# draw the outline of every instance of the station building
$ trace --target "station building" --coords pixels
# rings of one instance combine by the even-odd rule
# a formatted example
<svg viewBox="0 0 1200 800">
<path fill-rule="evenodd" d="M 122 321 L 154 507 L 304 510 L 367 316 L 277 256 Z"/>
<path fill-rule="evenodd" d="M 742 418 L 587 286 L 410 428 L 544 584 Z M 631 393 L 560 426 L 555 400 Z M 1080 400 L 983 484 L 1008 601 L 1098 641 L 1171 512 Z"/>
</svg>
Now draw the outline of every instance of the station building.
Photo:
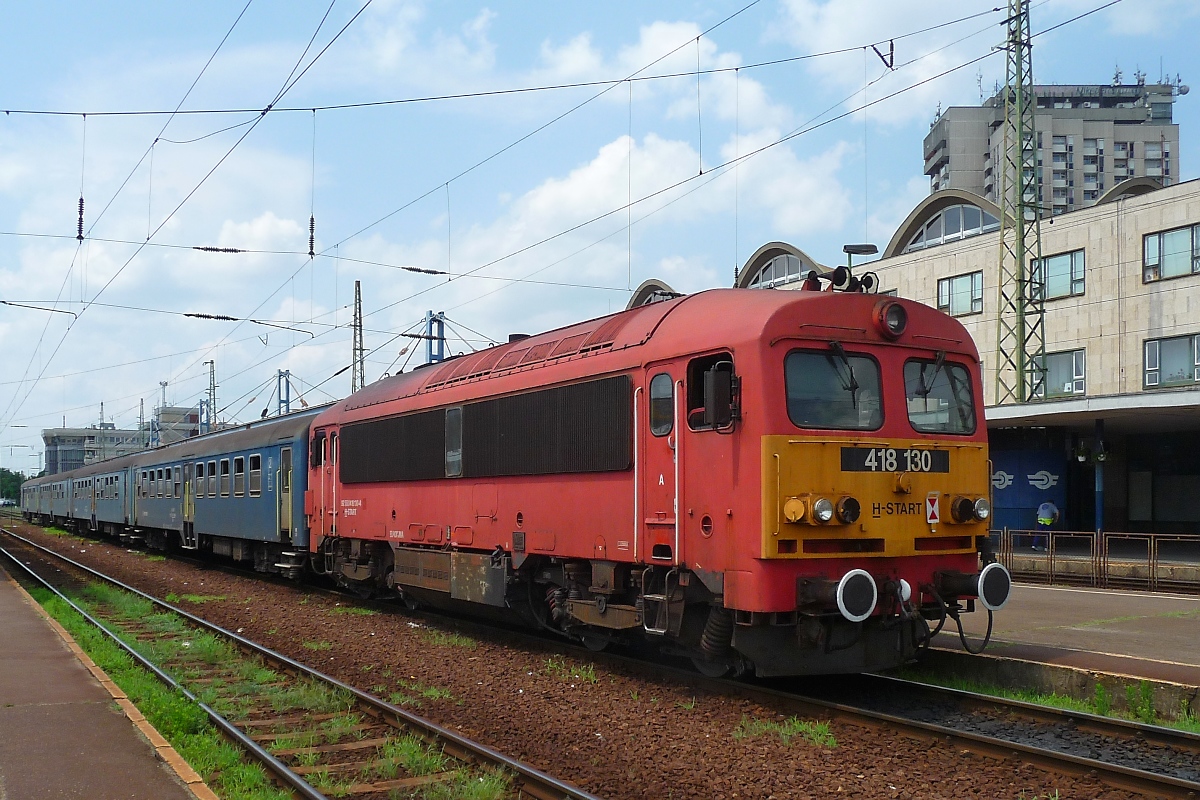
<svg viewBox="0 0 1200 800">
<path fill-rule="evenodd" d="M 1044 218 L 1041 223 L 1046 378 L 1042 396 L 1030 403 L 998 404 L 995 380 L 999 295 L 999 208 L 987 198 L 962 189 L 937 190 L 914 208 L 873 262 L 855 265 L 854 274 L 877 273 L 880 291 L 923 302 L 958 318 L 973 336 L 981 355 L 985 392 L 984 403 L 992 454 L 996 528 L 1034 529 L 1038 504 L 1049 499 L 1063 512 L 1057 529 L 1168 533 L 1200 533 L 1200 180 L 1163 187 L 1157 180 L 1141 177 L 1120 181 L 1089 207 Z M 797 289 L 803 273 L 830 269 L 791 244 L 776 242 L 761 247 L 740 270 L 737 287 Z"/>
</svg>

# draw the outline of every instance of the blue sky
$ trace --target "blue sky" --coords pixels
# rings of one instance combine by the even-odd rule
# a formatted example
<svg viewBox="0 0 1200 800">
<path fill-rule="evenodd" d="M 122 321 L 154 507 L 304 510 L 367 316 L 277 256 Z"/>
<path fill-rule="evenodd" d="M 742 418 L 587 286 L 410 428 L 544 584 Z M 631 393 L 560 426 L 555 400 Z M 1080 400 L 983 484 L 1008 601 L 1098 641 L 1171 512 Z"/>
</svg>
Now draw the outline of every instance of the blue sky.
<svg viewBox="0 0 1200 800">
<path fill-rule="evenodd" d="M 349 373 L 328 379 L 350 360 L 352 282 L 363 282 L 368 381 L 403 365 L 413 341 L 396 337 L 431 310 L 445 311 L 471 347 L 624 308 L 630 288 L 653 276 L 687 292 L 731 284 L 734 269 L 767 240 L 788 240 L 824 263 L 840 263 L 843 242 L 885 241 L 928 189 L 921 162 L 921 142 L 938 106 L 977 104 L 1004 75 L 1000 53 L 939 78 L 933 76 L 987 54 L 1001 40 L 1003 15 L 982 2 L 763 0 L 759 2 L 441 3 L 376 0 L 351 23 L 363 2 L 336 0 L 303 64 L 347 27 L 269 113 L 104 116 L 101 111 L 264 109 L 285 83 L 330 4 L 257 0 L 228 2 L 207 3 L 13 4 L 5 10 L 6 47 L 0 52 L 0 109 L 91 112 L 90 117 L 0 114 L 0 298 L 79 315 L 0 305 L 0 465 L 29 469 L 44 426 L 95 424 L 103 401 L 106 421 L 133 428 L 140 398 L 152 409 L 165 380 L 170 403 L 194 404 L 207 386 L 206 360 L 216 359 L 222 417 L 248 422 L 268 406 L 276 369 L 291 369 L 297 390 L 313 405 L 348 393 Z M 1200 10 L 1187 0 L 1126 0 L 1035 39 L 1034 70 L 1042 83 L 1108 83 L 1118 65 L 1129 83 L 1136 69 L 1200 83 L 1194 46 Z M 314 112 L 311 107 L 464 94 L 694 72 L 698 62 L 705 75 Z M 1177 101 L 1183 179 L 1198 175 L 1197 92 Z M 1103 0 L 1034 0 L 1035 33 L 1103 4 Z M 897 70 L 889 72 L 867 45 L 895 38 Z M 184 317 L 185 312 L 252 318 L 285 327 Z M 88 238 L 75 240 L 81 184 Z M 316 259 L 307 257 L 309 212 L 316 216 Z M 848 116 L 775 145 L 781 138 L 847 112 Z M 846 49 L 843 53 L 765 66 L 755 64 Z M 256 251 L 237 254 L 196 252 L 195 245 Z M 451 271 L 453 280 L 398 268 Z M 764 146 L 734 169 L 720 165 Z M 862 103 L 908 89 L 859 113 Z M 908 35 L 977 13 L 973 19 Z"/>
</svg>

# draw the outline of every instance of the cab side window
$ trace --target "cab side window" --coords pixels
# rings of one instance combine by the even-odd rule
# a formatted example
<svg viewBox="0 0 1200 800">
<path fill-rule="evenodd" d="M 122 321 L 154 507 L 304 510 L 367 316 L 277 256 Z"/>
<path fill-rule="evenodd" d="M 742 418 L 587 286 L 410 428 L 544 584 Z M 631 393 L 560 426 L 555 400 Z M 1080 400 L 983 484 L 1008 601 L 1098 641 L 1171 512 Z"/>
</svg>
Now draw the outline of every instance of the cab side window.
<svg viewBox="0 0 1200 800">
<path fill-rule="evenodd" d="M 693 359 L 689 362 L 687 372 L 687 422 L 690 430 L 715 430 L 728 428 L 734 421 L 740 418 L 738 380 L 735 375 L 732 353 L 723 352 Z"/>
<path fill-rule="evenodd" d="M 666 373 L 659 373 L 651 379 L 649 394 L 649 413 L 650 429 L 652 434 L 659 437 L 668 435 L 672 432 L 674 424 L 674 386 L 672 377 Z"/>
</svg>

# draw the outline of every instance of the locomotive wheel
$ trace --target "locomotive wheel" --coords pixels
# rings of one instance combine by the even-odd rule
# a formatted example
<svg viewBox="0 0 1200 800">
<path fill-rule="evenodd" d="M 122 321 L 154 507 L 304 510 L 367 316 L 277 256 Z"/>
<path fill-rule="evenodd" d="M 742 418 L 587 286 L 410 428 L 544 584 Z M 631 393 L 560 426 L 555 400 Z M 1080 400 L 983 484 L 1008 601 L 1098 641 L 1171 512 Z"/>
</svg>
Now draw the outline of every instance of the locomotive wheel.
<svg viewBox="0 0 1200 800">
<path fill-rule="evenodd" d="M 698 672 L 707 677 L 714 678 L 719 678 L 724 677 L 730 673 L 731 667 L 728 661 L 720 660 L 710 660 L 694 656 L 690 659 Z"/>
</svg>

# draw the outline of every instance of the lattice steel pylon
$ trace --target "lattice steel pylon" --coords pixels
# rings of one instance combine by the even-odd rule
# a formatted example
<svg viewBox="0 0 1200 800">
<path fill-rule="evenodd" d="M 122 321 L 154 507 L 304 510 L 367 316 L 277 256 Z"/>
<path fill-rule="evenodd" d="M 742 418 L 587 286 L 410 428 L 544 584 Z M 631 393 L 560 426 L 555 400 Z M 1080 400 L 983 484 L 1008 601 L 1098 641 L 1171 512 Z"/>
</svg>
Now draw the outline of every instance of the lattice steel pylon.
<svg viewBox="0 0 1200 800">
<path fill-rule="evenodd" d="M 352 380 L 351 393 L 365 387 L 365 350 L 363 340 L 363 324 L 361 298 L 361 281 L 355 280 L 355 292 L 353 326 Z"/>
<path fill-rule="evenodd" d="M 1037 152 L 1034 114 L 1036 107 L 1031 59 L 1029 0 L 1009 0 L 1006 43 L 1007 59 L 1004 104 L 1003 142 L 1000 157 L 1000 237 L 998 283 L 998 331 L 995 375 L 996 403 L 1026 402 L 1041 398 L 1045 371 L 1044 302 L 1040 231 L 1041 199 L 1037 171 Z"/>
</svg>

